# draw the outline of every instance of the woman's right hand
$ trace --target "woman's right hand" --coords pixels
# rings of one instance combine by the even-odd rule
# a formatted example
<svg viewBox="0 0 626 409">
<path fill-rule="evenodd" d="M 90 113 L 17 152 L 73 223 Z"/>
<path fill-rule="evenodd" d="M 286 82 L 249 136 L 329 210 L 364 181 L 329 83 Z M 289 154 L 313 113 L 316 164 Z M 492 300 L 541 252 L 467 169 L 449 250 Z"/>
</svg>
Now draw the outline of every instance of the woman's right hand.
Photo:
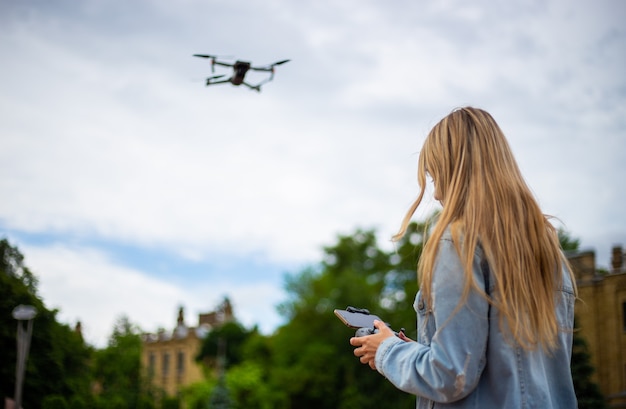
<svg viewBox="0 0 626 409">
<path fill-rule="evenodd" d="M 406 342 L 415 342 L 415 341 L 405 335 L 403 331 L 399 331 L 401 332 L 398 332 L 398 337 L 402 340 Z"/>
</svg>

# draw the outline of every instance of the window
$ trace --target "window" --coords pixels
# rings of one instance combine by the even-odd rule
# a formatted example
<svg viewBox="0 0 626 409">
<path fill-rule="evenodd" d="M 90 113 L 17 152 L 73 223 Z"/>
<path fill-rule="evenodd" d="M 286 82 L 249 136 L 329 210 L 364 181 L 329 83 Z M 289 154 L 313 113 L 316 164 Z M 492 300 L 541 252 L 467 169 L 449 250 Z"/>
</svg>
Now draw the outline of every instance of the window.
<svg viewBox="0 0 626 409">
<path fill-rule="evenodd" d="M 183 351 L 179 351 L 177 355 L 177 373 L 180 377 L 184 372 L 185 368 L 184 367 L 184 358 L 185 356 Z"/>
<path fill-rule="evenodd" d="M 169 371 L 170 357 L 169 353 L 165 352 L 162 357 L 163 360 L 162 365 L 162 373 L 164 377 L 167 376 L 168 376 Z"/>
<path fill-rule="evenodd" d="M 148 374 L 149 376 L 153 376 L 155 371 L 156 358 L 154 352 L 150 352 L 149 354 L 148 365 Z"/>
</svg>

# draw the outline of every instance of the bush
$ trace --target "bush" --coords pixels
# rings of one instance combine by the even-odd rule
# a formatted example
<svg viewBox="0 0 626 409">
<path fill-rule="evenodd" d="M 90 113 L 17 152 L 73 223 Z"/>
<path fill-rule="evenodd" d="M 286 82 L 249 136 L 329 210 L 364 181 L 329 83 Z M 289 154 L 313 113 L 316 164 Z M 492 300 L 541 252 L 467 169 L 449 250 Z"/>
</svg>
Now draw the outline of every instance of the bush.
<svg viewBox="0 0 626 409">
<path fill-rule="evenodd" d="M 69 409 L 68 403 L 63 396 L 57 395 L 50 395 L 45 397 L 42 401 L 42 409 Z"/>
</svg>

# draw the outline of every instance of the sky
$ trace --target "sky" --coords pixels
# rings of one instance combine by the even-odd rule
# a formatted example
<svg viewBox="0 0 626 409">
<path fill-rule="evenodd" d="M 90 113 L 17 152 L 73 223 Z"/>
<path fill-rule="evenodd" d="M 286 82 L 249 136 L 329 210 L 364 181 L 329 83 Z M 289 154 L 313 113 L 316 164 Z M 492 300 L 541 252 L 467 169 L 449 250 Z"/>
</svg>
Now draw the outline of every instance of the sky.
<svg viewBox="0 0 626 409">
<path fill-rule="evenodd" d="M 227 296 L 233 304 L 236 317 L 247 327 L 256 325 L 268 335 L 284 322 L 275 307 L 286 300 L 285 278 L 322 261 L 324 246 L 332 246 L 340 234 L 352 234 L 357 228 L 375 230 L 384 249 L 417 193 L 416 168 L 420 147 L 431 127 L 456 107 L 471 105 L 490 111 L 507 136 L 524 175 L 546 214 L 550 214 L 585 248 L 596 252 L 596 265 L 607 269 L 613 245 L 626 246 L 626 74 L 626 3 L 616 0 L 408 1 L 181 0 L 95 1 L 0 0 L 0 234 L 21 250 L 27 267 L 39 278 L 39 292 L 48 308 L 59 309 L 58 319 L 72 326 L 80 320 L 86 341 L 104 347 L 117 319 L 124 315 L 146 332 L 174 328 L 179 307 L 184 306 L 186 324 L 196 326 L 199 313 L 211 311 Z M 212 75 L 209 61 L 191 56 L 196 53 L 218 55 L 222 61 L 246 60 L 258 67 L 289 58 L 260 92 L 228 84 L 205 87 L 206 76 L 231 73 L 221 66 Z M 415 217 L 420 220 L 436 206 L 431 199 Z M 267 78 L 252 72 L 250 82 Z"/>
</svg>

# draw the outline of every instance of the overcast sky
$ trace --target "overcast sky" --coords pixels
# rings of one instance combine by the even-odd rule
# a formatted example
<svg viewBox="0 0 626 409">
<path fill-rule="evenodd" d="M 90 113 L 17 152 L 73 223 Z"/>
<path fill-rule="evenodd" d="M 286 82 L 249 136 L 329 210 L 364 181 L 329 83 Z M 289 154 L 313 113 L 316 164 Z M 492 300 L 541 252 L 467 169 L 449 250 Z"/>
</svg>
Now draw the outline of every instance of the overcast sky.
<svg viewBox="0 0 626 409">
<path fill-rule="evenodd" d="M 415 174 L 418 151 L 430 127 L 456 107 L 470 105 L 490 110 L 509 139 L 524 174 L 546 214 L 555 215 L 584 249 L 596 250 L 597 266 L 608 268 L 611 246 L 626 245 L 626 25 L 626 2 L 603 0 L 426 1 L 320 0 L 313 2 L 277 0 L 94 1 L 0 1 L 0 236 L 8 238 L 25 256 L 25 263 L 40 279 L 39 290 L 48 308 L 59 308 L 59 319 L 73 326 L 80 319 L 88 343 L 104 346 L 117 317 L 125 314 L 145 331 L 174 327 L 178 306 L 184 306 L 187 325 L 196 326 L 198 313 L 210 311 L 228 295 L 241 322 L 269 333 L 282 322 L 274 307 L 285 299 L 284 274 L 294 274 L 322 260 L 322 247 L 334 244 L 337 234 L 349 234 L 357 228 L 376 229 L 384 248 L 418 190 Z M 227 84 L 205 87 L 205 78 L 211 74 L 209 61 L 191 56 L 196 53 L 218 54 L 223 61 L 246 60 L 260 66 L 291 58 L 259 92 Z M 230 73 L 219 66 L 214 75 Z"/>
</svg>

